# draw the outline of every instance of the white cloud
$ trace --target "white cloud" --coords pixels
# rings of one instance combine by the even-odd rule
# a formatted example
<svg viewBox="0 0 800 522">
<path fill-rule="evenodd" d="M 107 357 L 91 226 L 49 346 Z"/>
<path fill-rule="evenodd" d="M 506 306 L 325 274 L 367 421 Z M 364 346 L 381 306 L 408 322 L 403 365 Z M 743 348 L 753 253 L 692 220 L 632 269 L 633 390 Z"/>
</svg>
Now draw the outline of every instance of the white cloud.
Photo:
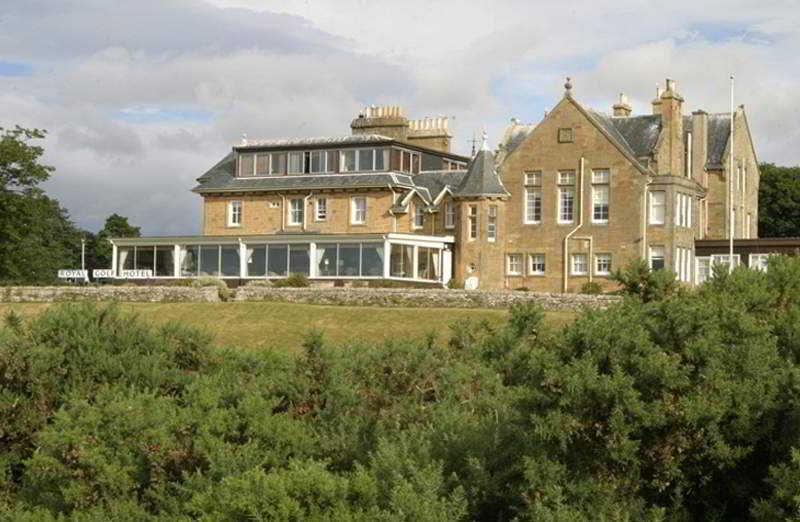
<svg viewBox="0 0 800 522">
<path fill-rule="evenodd" d="M 648 112 L 655 85 L 667 76 L 677 79 L 688 110 L 700 107 L 712 111 L 727 110 L 727 74 L 737 73 L 737 102 L 745 103 L 761 160 L 797 164 L 798 131 L 787 116 L 799 110 L 800 75 L 795 64 L 800 48 L 796 2 L 736 2 L 713 0 L 698 7 L 688 2 L 653 4 L 644 9 L 634 0 L 606 3 L 470 2 L 411 0 L 402 3 L 356 0 L 317 2 L 242 0 L 178 0 L 111 3 L 100 0 L 20 0 L 5 7 L 0 22 L 0 57 L 33 66 L 33 74 L 0 78 L 0 126 L 22 125 L 48 128 L 47 158 L 58 170 L 46 188 L 66 205 L 80 225 L 95 230 L 112 211 L 128 216 L 148 234 L 200 232 L 200 198 L 189 192 L 196 178 L 217 161 L 244 132 L 254 137 L 348 134 L 350 121 L 364 104 L 404 104 L 410 116 L 453 115 L 454 150 L 467 153 L 469 138 L 485 125 L 495 141 L 512 115 L 534 122 L 560 99 L 564 75 L 573 76 L 578 100 L 606 111 L 622 89 L 632 97 L 637 112 Z"/>
</svg>

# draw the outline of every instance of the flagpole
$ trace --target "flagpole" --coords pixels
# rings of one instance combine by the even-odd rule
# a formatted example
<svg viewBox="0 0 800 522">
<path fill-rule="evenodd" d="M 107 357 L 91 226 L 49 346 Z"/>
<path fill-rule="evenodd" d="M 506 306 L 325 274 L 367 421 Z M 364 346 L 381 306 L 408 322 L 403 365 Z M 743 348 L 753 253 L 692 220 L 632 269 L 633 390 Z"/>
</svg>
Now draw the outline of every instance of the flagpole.
<svg viewBox="0 0 800 522">
<path fill-rule="evenodd" d="M 734 210 L 733 205 L 734 201 L 733 192 L 733 182 L 735 174 L 734 165 L 735 164 L 734 157 L 734 125 L 735 121 L 734 106 L 734 75 L 730 75 L 730 126 L 729 145 L 730 149 L 729 162 L 729 188 L 728 192 L 729 210 L 729 273 L 733 271 L 734 235 L 734 229 L 735 225 L 734 218 Z"/>
</svg>

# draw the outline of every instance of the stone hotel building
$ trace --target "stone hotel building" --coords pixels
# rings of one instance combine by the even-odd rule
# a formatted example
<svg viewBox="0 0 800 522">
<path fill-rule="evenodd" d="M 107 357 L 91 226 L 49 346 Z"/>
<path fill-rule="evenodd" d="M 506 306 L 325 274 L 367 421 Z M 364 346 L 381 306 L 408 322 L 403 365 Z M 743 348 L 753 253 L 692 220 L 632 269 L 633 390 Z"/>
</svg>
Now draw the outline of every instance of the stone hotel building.
<svg viewBox="0 0 800 522">
<path fill-rule="evenodd" d="M 562 98 L 538 124 L 524 125 L 514 118 L 494 153 L 484 138 L 482 147 L 471 158 L 451 153 L 447 118 L 408 119 L 399 106 L 368 107 L 352 121 L 350 135 L 338 137 L 244 140 L 202 176 L 192 190 L 203 198 L 203 236 L 114 238 L 114 271 L 119 278 L 143 274 L 167 278 L 210 276 L 239 280 L 279 278 L 299 272 L 314 280 L 343 281 L 373 279 L 446 283 L 451 279 L 479 288 L 518 288 L 557 292 L 576 292 L 589 280 L 607 286 L 611 270 L 636 257 L 646 258 L 652 268 L 671 268 L 687 285 L 703 281 L 719 253 L 696 256 L 696 246 L 707 240 L 757 238 L 759 169 L 743 105 L 733 114 L 713 114 L 698 110 L 685 115 L 684 100 L 672 79 L 655 97 L 650 114 L 634 115 L 623 94 L 608 115 L 579 103 L 568 79 Z M 727 229 L 730 204 L 735 217 L 733 231 Z M 728 196 L 728 182 L 734 183 L 732 202 Z M 735 152 L 733 172 L 728 159 Z"/>
</svg>

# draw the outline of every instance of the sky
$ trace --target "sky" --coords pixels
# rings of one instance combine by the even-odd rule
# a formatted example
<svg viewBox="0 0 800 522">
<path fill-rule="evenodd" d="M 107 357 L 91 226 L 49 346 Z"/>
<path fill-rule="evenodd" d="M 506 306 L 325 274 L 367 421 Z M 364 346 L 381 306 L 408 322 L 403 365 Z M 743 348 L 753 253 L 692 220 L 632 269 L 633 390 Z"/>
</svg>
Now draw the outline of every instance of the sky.
<svg viewBox="0 0 800 522">
<path fill-rule="evenodd" d="M 727 113 L 729 106 L 729 75 L 735 74 L 735 102 L 745 107 L 759 160 L 792 166 L 800 164 L 800 31 L 800 0 L 724 0 L 649 2 L 622 0 L 557 2 L 525 1 L 373 0 L 299 1 L 291 0 L 4 0 L 0 15 L 0 128 L 17 125 L 47 129 L 44 161 L 57 169 L 43 188 L 65 206 L 78 226 L 96 232 L 112 212 L 126 216 L 147 235 L 201 234 L 202 198 L 190 191 L 197 179 L 246 135 L 250 138 L 349 135 L 349 123 L 366 105 L 402 105 L 409 117 L 449 116 L 454 152 L 468 154 L 472 137 L 487 129 L 491 146 L 497 144 L 512 116 L 534 124 L 562 98 L 565 76 L 572 77 L 574 97 L 583 104 L 609 113 L 620 92 L 626 92 L 636 114 L 648 113 L 657 87 L 672 77 L 685 100 L 684 115 L 696 109 Z"/>
</svg>

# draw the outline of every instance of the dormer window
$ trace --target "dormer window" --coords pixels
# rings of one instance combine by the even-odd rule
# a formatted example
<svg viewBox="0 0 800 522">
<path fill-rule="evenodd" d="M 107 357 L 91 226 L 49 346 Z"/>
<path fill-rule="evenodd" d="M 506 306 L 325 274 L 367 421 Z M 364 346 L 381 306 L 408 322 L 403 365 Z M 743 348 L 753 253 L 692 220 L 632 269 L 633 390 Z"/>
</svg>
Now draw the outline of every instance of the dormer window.
<svg viewBox="0 0 800 522">
<path fill-rule="evenodd" d="M 341 151 L 340 162 L 340 172 L 367 171 L 379 171 L 387 169 L 389 162 L 389 149 L 363 149 L 345 150 Z"/>
</svg>

